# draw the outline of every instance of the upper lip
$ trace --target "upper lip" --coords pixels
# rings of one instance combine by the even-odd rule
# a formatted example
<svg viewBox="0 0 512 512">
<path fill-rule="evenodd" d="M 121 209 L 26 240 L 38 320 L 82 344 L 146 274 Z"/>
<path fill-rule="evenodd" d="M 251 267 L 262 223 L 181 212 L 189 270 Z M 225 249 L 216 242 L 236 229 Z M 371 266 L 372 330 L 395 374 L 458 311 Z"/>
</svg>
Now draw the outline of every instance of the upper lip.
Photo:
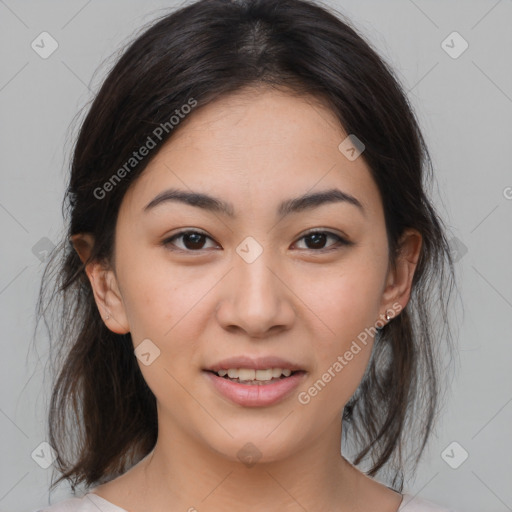
<svg viewBox="0 0 512 512">
<path fill-rule="evenodd" d="M 206 370 L 215 372 L 219 370 L 238 369 L 238 368 L 259 370 L 274 368 L 288 369 L 292 371 L 299 371 L 304 369 L 301 366 L 276 356 L 269 356 L 253 358 L 248 356 L 237 356 L 225 359 L 214 364 L 204 369 Z"/>
</svg>

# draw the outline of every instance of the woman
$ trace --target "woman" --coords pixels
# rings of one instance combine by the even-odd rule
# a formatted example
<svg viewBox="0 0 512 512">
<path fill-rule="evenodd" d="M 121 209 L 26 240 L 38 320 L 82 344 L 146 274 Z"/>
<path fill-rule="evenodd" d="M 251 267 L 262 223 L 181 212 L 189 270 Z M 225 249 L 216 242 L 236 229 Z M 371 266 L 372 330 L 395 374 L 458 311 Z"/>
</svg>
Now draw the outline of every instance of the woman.
<svg viewBox="0 0 512 512">
<path fill-rule="evenodd" d="M 444 228 L 424 190 L 430 160 L 424 140 L 403 91 L 388 67 L 348 24 L 314 3 L 298 0 L 202 1 L 178 10 L 153 24 L 129 46 L 107 77 L 84 120 L 74 151 L 67 197 L 70 219 L 61 261 L 46 270 L 40 301 L 43 312 L 51 275 L 58 274 L 56 297 L 61 299 L 59 336 L 64 356 L 52 396 L 48 435 L 62 476 L 55 482 L 85 483 L 88 493 L 43 509 L 85 511 L 227 510 L 242 504 L 247 511 L 447 511 L 402 491 L 404 478 L 412 474 L 432 430 L 441 387 L 437 370 L 439 345 L 451 342 L 446 317 L 454 273 Z M 73 447 L 68 442 L 69 411 L 75 415 Z M 373 477 L 381 473 L 389 486 Z"/>
</svg>

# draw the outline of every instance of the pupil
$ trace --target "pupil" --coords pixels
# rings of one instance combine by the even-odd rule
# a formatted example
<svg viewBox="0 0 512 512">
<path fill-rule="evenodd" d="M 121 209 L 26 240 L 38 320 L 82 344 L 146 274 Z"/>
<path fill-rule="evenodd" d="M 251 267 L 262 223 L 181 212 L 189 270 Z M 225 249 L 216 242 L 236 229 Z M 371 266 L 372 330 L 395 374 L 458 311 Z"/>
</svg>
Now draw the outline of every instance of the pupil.
<svg viewBox="0 0 512 512">
<path fill-rule="evenodd" d="M 197 243 L 201 246 L 200 239 L 205 237 L 203 235 L 196 233 L 189 233 L 191 234 L 187 234 L 184 236 L 184 240 L 185 246 L 189 249 L 197 249 L 202 247 L 196 247 Z M 192 239 L 192 243 L 187 243 L 187 240 L 189 240 Z M 192 247 L 189 246 L 192 245 Z"/>
<path fill-rule="evenodd" d="M 309 234 L 308 238 L 313 241 L 313 248 L 317 248 L 322 246 L 326 243 L 325 242 L 326 235 L 322 233 L 314 233 L 310 235 Z"/>
</svg>

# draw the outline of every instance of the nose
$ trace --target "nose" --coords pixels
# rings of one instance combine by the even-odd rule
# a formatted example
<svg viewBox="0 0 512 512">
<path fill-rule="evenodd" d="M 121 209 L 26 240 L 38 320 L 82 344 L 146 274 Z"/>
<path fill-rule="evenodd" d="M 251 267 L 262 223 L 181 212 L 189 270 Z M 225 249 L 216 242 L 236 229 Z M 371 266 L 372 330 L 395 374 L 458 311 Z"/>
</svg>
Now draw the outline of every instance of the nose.
<svg viewBox="0 0 512 512">
<path fill-rule="evenodd" d="M 235 254 L 234 263 L 234 268 L 223 281 L 222 296 L 216 309 L 217 319 L 223 328 L 231 332 L 240 331 L 252 338 L 263 338 L 291 328 L 296 316 L 296 310 L 293 302 L 295 297 L 285 276 L 276 263 L 269 260 L 265 255 L 271 251 L 265 251 L 254 261 L 250 264 Z"/>
</svg>

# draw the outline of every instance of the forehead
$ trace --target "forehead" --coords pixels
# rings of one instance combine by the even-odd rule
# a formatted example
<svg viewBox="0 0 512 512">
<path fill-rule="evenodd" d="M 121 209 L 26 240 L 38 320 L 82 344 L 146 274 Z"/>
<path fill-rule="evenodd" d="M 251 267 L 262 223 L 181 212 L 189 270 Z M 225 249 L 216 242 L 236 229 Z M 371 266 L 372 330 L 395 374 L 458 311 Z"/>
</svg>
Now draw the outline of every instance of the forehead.
<svg viewBox="0 0 512 512">
<path fill-rule="evenodd" d="M 350 161 L 338 147 L 348 137 L 335 114 L 314 97 L 296 95 L 270 89 L 248 89 L 219 99 L 189 114 L 176 132 L 162 147 L 127 193 L 123 203 L 140 211 L 153 197 L 167 188 L 179 188 L 190 191 L 208 193 L 240 206 L 261 203 L 267 205 L 281 203 L 283 198 L 295 197 L 310 192 L 336 187 L 358 198 L 371 213 L 379 214 L 380 200 L 378 190 L 362 157 Z"/>
</svg>

